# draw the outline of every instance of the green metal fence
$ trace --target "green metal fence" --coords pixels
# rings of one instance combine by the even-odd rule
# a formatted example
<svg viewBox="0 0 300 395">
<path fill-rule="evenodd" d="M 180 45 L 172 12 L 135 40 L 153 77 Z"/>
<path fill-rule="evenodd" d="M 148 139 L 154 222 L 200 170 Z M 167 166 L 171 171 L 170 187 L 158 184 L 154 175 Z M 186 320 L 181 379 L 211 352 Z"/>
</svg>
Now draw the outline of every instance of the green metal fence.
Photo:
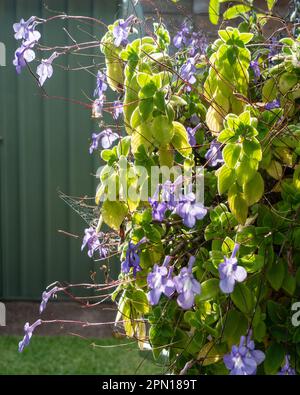
<svg viewBox="0 0 300 395">
<path fill-rule="evenodd" d="M 118 12 L 118 0 L 0 0 L 0 41 L 6 44 L 7 67 L 0 67 L 0 205 L 1 226 L 0 231 L 0 299 L 38 299 L 44 287 L 55 280 L 64 280 L 69 282 L 88 281 L 90 274 L 98 265 L 80 253 L 81 240 L 65 237 L 57 231 L 61 229 L 81 236 L 87 224 L 58 198 L 57 188 L 72 196 L 93 195 L 96 185 L 96 180 L 93 176 L 98 164 L 97 158 L 88 154 L 89 138 L 96 125 L 90 118 L 89 111 L 80 106 L 61 99 L 43 98 L 30 72 L 26 70 L 18 77 L 11 63 L 17 44 L 13 36 L 12 25 L 15 21 L 35 15 L 45 17 L 58 12 L 65 12 L 72 15 L 88 15 L 100 19 L 106 23 L 112 23 Z M 85 72 L 66 71 L 56 67 L 53 78 L 45 86 L 47 94 L 87 102 L 86 95 L 91 96 L 95 81 L 93 76 Z M 81 30 L 78 29 L 78 22 L 65 21 L 46 26 L 42 32 L 44 43 L 58 43 L 62 45 L 71 42 L 62 27 L 67 25 L 69 33 L 79 41 L 90 41 L 90 34 L 100 37 L 104 30 L 96 25 L 81 25 Z M 78 57 L 67 59 L 74 66 L 84 63 L 85 59 Z M 117 264 L 112 273 L 118 273 Z"/>
</svg>

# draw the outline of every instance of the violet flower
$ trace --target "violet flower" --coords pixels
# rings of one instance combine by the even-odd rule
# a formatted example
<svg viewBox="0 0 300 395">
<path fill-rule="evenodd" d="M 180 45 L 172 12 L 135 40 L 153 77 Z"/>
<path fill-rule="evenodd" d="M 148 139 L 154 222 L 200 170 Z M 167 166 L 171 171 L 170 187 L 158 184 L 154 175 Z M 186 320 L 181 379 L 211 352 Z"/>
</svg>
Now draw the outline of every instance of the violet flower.
<svg viewBox="0 0 300 395">
<path fill-rule="evenodd" d="M 37 68 L 37 74 L 39 77 L 39 82 L 42 87 L 47 78 L 51 78 L 53 74 L 53 71 L 52 62 L 60 55 L 56 52 L 55 52 L 47 59 L 42 59 L 41 63 Z"/>
<path fill-rule="evenodd" d="M 26 21 L 25 22 L 23 18 L 17 23 L 13 24 L 13 29 L 15 33 L 14 37 L 17 41 L 22 39 L 26 41 L 37 41 L 40 39 L 41 35 L 38 31 L 35 30 L 36 24 L 37 26 L 36 18 L 37 17 L 33 16 Z"/>
<path fill-rule="evenodd" d="M 181 78 L 187 82 L 192 85 L 196 82 L 195 74 L 197 70 L 195 66 L 195 58 L 191 57 L 192 58 L 188 58 L 186 62 L 181 68 L 179 73 Z M 187 91 L 191 91 L 191 87 L 189 86 L 186 87 Z"/>
<path fill-rule="evenodd" d="M 25 334 L 22 340 L 22 341 L 19 342 L 19 347 L 18 345 L 19 352 L 22 352 L 26 346 L 28 346 L 34 330 L 35 330 L 36 327 L 42 324 L 42 320 L 40 319 L 38 320 L 30 326 L 28 322 L 25 324 L 24 328 Z"/>
<path fill-rule="evenodd" d="M 255 345 L 251 338 L 252 333 L 250 331 L 247 337 L 243 336 L 241 337 L 239 346 L 233 344 L 230 354 L 226 354 L 224 357 L 224 361 L 225 365 L 230 371 L 230 375 L 255 375 L 257 370 L 257 366 L 263 362 L 265 358 L 265 354 L 259 350 L 255 350 Z"/>
<path fill-rule="evenodd" d="M 126 274 L 128 274 L 129 273 L 131 268 L 133 269 L 133 273 L 134 277 L 136 277 L 136 273 L 142 270 L 140 266 L 140 258 L 138 254 L 140 250 L 140 246 L 144 243 L 146 239 L 142 238 L 137 244 L 135 244 L 131 242 L 128 243 L 128 248 L 127 248 L 125 260 L 121 263 L 122 272 Z"/>
<path fill-rule="evenodd" d="M 123 105 L 121 101 L 117 100 L 116 102 L 115 100 L 113 107 L 114 105 L 114 109 L 113 116 L 114 120 L 116 120 L 120 117 L 119 116 L 123 114 Z"/>
<path fill-rule="evenodd" d="M 186 310 L 191 308 L 193 306 L 195 297 L 196 295 L 201 293 L 201 288 L 200 284 L 194 277 L 192 273 L 192 268 L 195 261 L 195 257 L 191 256 L 188 263 L 188 267 L 182 268 L 178 276 L 174 277 L 174 282 L 177 293 L 179 294 L 177 298 L 177 302 L 180 307 Z"/>
<path fill-rule="evenodd" d="M 265 107 L 266 110 L 271 110 L 277 108 L 281 107 L 280 106 L 280 101 L 277 99 L 273 100 L 273 101 L 266 104 Z"/>
<path fill-rule="evenodd" d="M 250 62 L 250 66 L 254 73 L 255 79 L 256 81 L 260 78 L 261 74 L 260 66 L 259 65 L 258 58 L 256 58 L 256 59 Z"/>
<path fill-rule="evenodd" d="M 223 293 L 228 294 L 233 292 L 234 288 L 236 282 L 241 282 L 245 280 L 247 276 L 246 270 L 241 266 L 237 266 L 237 260 L 236 255 L 240 246 L 240 245 L 236 243 L 233 250 L 232 254 L 230 258 L 224 257 L 225 261 L 220 264 L 218 268 L 220 276 L 220 288 Z"/>
<path fill-rule="evenodd" d="M 277 374 L 278 375 L 296 375 L 296 371 L 290 365 L 290 355 L 286 355 L 285 358 L 285 363 L 283 367 L 281 369 Z"/>
<path fill-rule="evenodd" d="M 119 135 L 111 130 L 112 129 L 106 129 L 101 132 L 97 134 L 95 133 L 92 134 L 92 142 L 89 149 L 89 153 L 92 154 L 94 150 L 98 149 L 99 145 L 99 143 L 101 144 L 102 148 L 106 149 L 110 148 L 113 143 L 118 139 L 119 139 Z"/>
<path fill-rule="evenodd" d="M 130 30 L 131 26 L 135 20 L 135 16 L 131 15 L 124 21 L 119 21 L 119 23 L 113 29 L 114 44 L 116 47 L 123 46 L 127 45 L 128 41 L 128 37 Z"/>
<path fill-rule="evenodd" d="M 85 234 L 81 248 L 81 252 L 87 245 L 88 251 L 88 255 L 91 259 L 95 253 L 95 252 L 99 252 L 100 259 L 104 259 L 107 257 L 108 251 L 100 242 L 99 238 L 102 236 L 102 233 L 97 233 L 95 229 L 92 227 L 85 229 Z"/>
<path fill-rule="evenodd" d="M 221 149 L 220 150 L 221 145 L 217 140 L 213 140 L 210 145 L 210 147 L 208 151 L 206 152 L 205 157 L 209 166 L 214 167 L 215 167 L 219 164 L 223 164 L 224 162 Z"/>
<path fill-rule="evenodd" d="M 55 296 L 56 294 L 60 289 L 59 287 L 55 286 L 55 287 L 48 291 L 44 291 L 42 295 L 42 302 L 41 300 L 39 311 L 41 315 L 43 311 L 44 311 L 48 302 L 50 298 Z"/>
<path fill-rule="evenodd" d="M 13 62 L 13 64 L 16 68 L 17 73 L 20 74 L 22 70 L 22 68 L 26 67 L 27 63 L 28 63 L 32 62 L 35 58 L 35 53 L 32 49 L 34 45 L 34 43 L 28 42 L 22 44 L 22 46 L 15 51 L 15 56 Z"/>
<path fill-rule="evenodd" d="M 105 96 L 103 95 L 100 96 L 100 97 L 93 102 L 92 109 L 92 117 L 95 118 L 100 118 L 102 117 L 102 113 L 103 109 Z"/>
<path fill-rule="evenodd" d="M 96 81 L 96 87 L 94 91 L 94 95 L 95 99 L 96 97 L 100 98 L 103 97 L 103 92 L 107 90 L 106 77 L 101 71 L 98 71 Z"/>
<path fill-rule="evenodd" d="M 189 142 L 192 147 L 196 146 L 196 140 L 195 135 L 198 129 L 201 128 L 202 124 L 200 122 L 199 124 L 194 127 L 195 128 L 187 127 L 187 129 Z"/>
<path fill-rule="evenodd" d="M 208 46 L 208 42 L 207 38 L 203 32 L 193 32 L 189 43 L 189 55 L 191 56 L 193 56 L 198 52 L 202 53 L 200 54 L 205 54 L 207 50 Z"/>
<path fill-rule="evenodd" d="M 147 279 L 148 286 L 150 290 L 147 295 L 148 300 L 151 305 L 156 305 L 159 301 L 162 294 L 167 295 L 165 296 L 170 297 L 175 291 L 175 286 L 172 277 L 173 268 L 168 268 L 171 258 L 170 256 L 166 256 L 162 266 L 154 265 L 152 272 L 148 274 Z"/>
<path fill-rule="evenodd" d="M 170 208 L 170 206 L 168 196 L 168 192 L 165 190 L 163 190 L 163 186 L 159 184 L 152 198 L 149 198 L 148 200 L 151 206 L 152 210 L 152 218 L 157 221 L 162 222 L 165 216 L 166 211 Z M 159 195 L 161 192 L 164 196 L 160 201 L 160 199 Z"/>
<path fill-rule="evenodd" d="M 195 226 L 197 220 L 202 220 L 207 213 L 207 209 L 203 205 L 202 203 L 198 203 L 197 204 L 195 194 L 191 192 L 184 196 L 183 196 L 181 201 L 177 205 L 174 210 L 174 214 L 175 213 L 180 216 L 183 220 L 183 224 L 188 227 L 191 228 Z"/>
<path fill-rule="evenodd" d="M 188 46 L 189 45 L 189 41 L 190 29 L 187 24 L 186 21 L 182 26 L 181 28 L 174 37 L 173 39 L 173 43 L 176 48 L 179 49 L 184 46 Z"/>
</svg>

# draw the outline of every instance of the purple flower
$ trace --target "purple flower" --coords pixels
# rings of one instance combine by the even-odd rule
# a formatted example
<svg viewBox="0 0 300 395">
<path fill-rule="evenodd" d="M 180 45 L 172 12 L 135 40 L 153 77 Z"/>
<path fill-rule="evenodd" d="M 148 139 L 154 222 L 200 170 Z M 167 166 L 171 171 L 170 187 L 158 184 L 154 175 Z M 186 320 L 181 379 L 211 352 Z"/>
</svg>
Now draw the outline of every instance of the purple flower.
<svg viewBox="0 0 300 395">
<path fill-rule="evenodd" d="M 162 294 L 167 295 L 165 296 L 170 297 L 175 291 L 175 286 L 172 277 L 173 268 L 168 268 L 171 258 L 170 256 L 166 256 L 162 266 L 154 265 L 152 272 L 148 274 L 147 278 L 147 282 L 150 289 L 147 295 L 150 305 L 157 305 Z"/>
<path fill-rule="evenodd" d="M 116 121 L 119 117 L 119 116 L 123 114 L 123 106 L 122 102 L 118 100 L 119 101 L 115 101 L 113 107 L 114 105 L 114 110 L 113 117 Z"/>
<path fill-rule="evenodd" d="M 156 201 L 152 198 L 149 198 L 149 202 L 152 208 L 152 218 L 157 221 L 162 222 L 165 216 L 166 211 L 168 210 L 168 206 L 166 202 L 160 202 Z"/>
<path fill-rule="evenodd" d="M 101 71 L 98 71 L 96 81 L 96 87 L 94 91 L 94 95 L 95 99 L 96 97 L 100 98 L 103 97 L 103 92 L 107 90 L 106 77 Z"/>
<path fill-rule="evenodd" d="M 179 200 L 179 196 L 180 190 L 178 189 L 182 184 L 182 177 L 178 177 L 173 184 L 171 181 L 167 181 L 162 185 L 158 185 L 158 186 L 152 198 L 149 198 L 149 202 L 152 208 L 152 218 L 157 221 L 162 222 L 164 218 L 165 214 L 167 210 L 174 210 L 176 204 Z M 161 195 L 161 198 L 158 196 Z"/>
<path fill-rule="evenodd" d="M 93 102 L 92 111 L 92 117 L 95 118 L 101 118 L 102 116 L 102 111 L 103 109 L 105 96 L 103 95 L 100 96 L 100 97 Z"/>
<path fill-rule="evenodd" d="M 196 220 L 200 220 L 204 218 L 207 213 L 207 209 L 203 205 L 202 203 L 196 203 L 195 193 L 191 192 L 186 195 L 182 196 L 182 200 L 178 203 L 173 212 L 180 216 L 183 220 L 183 224 L 188 227 L 191 228 L 195 226 Z"/>
<path fill-rule="evenodd" d="M 18 346 L 19 352 L 22 352 L 24 350 L 25 346 L 28 346 L 30 342 L 33 332 L 37 326 L 41 325 L 42 321 L 40 319 L 30 326 L 28 322 L 25 324 L 24 328 L 25 334 L 22 340 L 22 341 L 19 342 L 19 348 Z"/>
<path fill-rule="evenodd" d="M 13 27 L 15 34 L 14 36 L 16 40 L 20 40 L 22 39 L 26 41 L 37 41 L 40 39 L 41 35 L 39 32 L 34 30 L 37 24 L 36 22 L 36 18 L 37 17 L 33 16 L 26 21 L 23 20 L 25 19 L 21 19 L 19 23 L 14 23 Z"/>
<path fill-rule="evenodd" d="M 190 38 L 189 40 L 190 33 L 190 29 L 187 24 L 188 23 L 184 23 L 181 28 L 174 37 L 173 39 L 173 43 L 176 48 L 179 49 L 184 46 L 188 46 L 189 44 Z"/>
<path fill-rule="evenodd" d="M 42 59 L 41 63 L 37 68 L 37 74 L 39 77 L 39 82 L 42 87 L 47 78 L 51 78 L 53 74 L 53 69 L 52 64 L 53 60 L 57 58 L 60 55 L 56 52 L 55 52 L 47 59 Z"/>
<path fill-rule="evenodd" d="M 34 43 L 29 42 L 25 42 L 24 44 L 15 51 L 15 56 L 13 62 L 13 64 L 16 68 L 17 73 L 20 74 L 22 70 L 22 68 L 26 67 L 26 64 L 32 62 L 35 58 L 35 52 L 31 49 L 34 47 Z"/>
<path fill-rule="evenodd" d="M 207 38 L 202 32 L 193 32 L 189 43 L 189 52 L 190 56 L 194 56 L 197 51 L 198 51 L 202 54 L 206 53 L 208 47 L 208 43 Z"/>
<path fill-rule="evenodd" d="M 281 107 L 280 106 L 280 103 L 278 99 L 277 99 L 273 100 L 273 101 L 266 104 L 265 107 L 266 110 L 271 110 L 277 108 Z"/>
<path fill-rule="evenodd" d="M 192 147 L 196 145 L 196 141 L 195 134 L 197 131 L 202 125 L 200 122 L 198 125 L 193 128 L 189 127 L 187 127 L 188 136 L 189 140 L 189 142 Z"/>
<path fill-rule="evenodd" d="M 108 250 L 101 244 L 99 239 L 102 235 L 102 233 L 97 233 L 93 227 L 92 227 L 85 229 L 85 234 L 81 248 L 81 252 L 87 245 L 88 251 L 88 255 L 91 259 L 96 251 L 99 253 L 100 259 L 103 259 L 107 257 Z"/>
<path fill-rule="evenodd" d="M 49 291 L 44 291 L 42 295 L 42 299 L 39 310 L 40 312 L 40 314 L 45 310 L 47 303 L 51 297 L 54 297 L 55 295 L 60 289 L 60 288 L 56 286 Z"/>
<path fill-rule="evenodd" d="M 244 336 L 241 337 L 239 346 L 235 345 L 232 346 L 231 353 L 224 356 L 224 361 L 225 365 L 230 371 L 230 375 L 252 375 L 256 374 L 257 366 L 263 362 L 265 358 L 265 354 L 259 350 L 255 350 L 255 345 L 251 338 L 251 330 L 247 338 Z"/>
<path fill-rule="evenodd" d="M 135 19 L 134 15 L 130 15 L 124 22 L 123 20 L 118 23 L 113 29 L 114 44 L 117 48 L 121 45 L 123 46 L 127 45 L 128 41 L 128 37 L 130 30 L 131 26 L 133 23 Z"/>
<path fill-rule="evenodd" d="M 114 141 L 118 140 L 120 136 L 116 133 L 112 132 L 112 130 L 110 129 L 106 129 L 101 132 L 97 134 L 95 133 L 92 134 L 92 142 L 89 149 L 90 154 L 92 154 L 94 150 L 98 149 L 100 141 L 102 148 L 106 149 L 110 148 Z"/>
<path fill-rule="evenodd" d="M 190 123 L 194 126 L 198 126 L 199 123 L 200 125 L 200 120 L 197 114 L 194 113 L 190 118 Z"/>
<path fill-rule="evenodd" d="M 258 60 L 258 58 L 256 58 L 256 59 L 250 62 L 250 66 L 252 69 L 254 73 L 255 79 L 256 80 L 260 78 L 261 74 L 260 68 Z"/>
<path fill-rule="evenodd" d="M 140 266 L 140 258 L 138 254 L 139 253 L 140 245 L 145 242 L 144 238 L 141 240 L 136 244 L 135 244 L 131 242 L 128 243 L 128 248 L 127 248 L 125 260 L 121 263 L 122 267 L 122 272 L 127 274 L 129 273 L 131 268 L 133 268 L 133 274 L 135 278 L 137 272 L 143 270 Z"/>
<path fill-rule="evenodd" d="M 269 66 L 272 66 L 274 63 L 275 62 L 271 59 L 274 57 L 278 54 L 279 50 L 280 47 L 281 49 L 281 45 L 278 41 L 277 38 L 273 36 L 271 39 L 269 50 L 270 48 L 270 51 L 268 56 L 269 62 Z"/>
<path fill-rule="evenodd" d="M 207 161 L 208 165 L 212 167 L 216 167 L 219 164 L 224 163 L 224 162 L 221 149 L 220 150 L 221 144 L 215 140 L 213 140 L 210 145 L 210 147 L 206 154 L 205 153 L 205 158 Z"/>
<path fill-rule="evenodd" d="M 281 369 L 277 374 L 278 375 L 296 375 L 296 371 L 290 365 L 290 357 L 291 356 L 287 355 L 285 357 L 285 363 L 283 367 Z"/>
<path fill-rule="evenodd" d="M 33 50 L 34 47 L 39 40 L 41 35 L 38 31 L 34 31 L 37 24 L 35 21 L 35 17 L 31 17 L 28 21 L 24 21 L 22 18 L 19 23 L 15 23 L 13 26 L 15 33 L 15 39 L 19 40 L 23 39 L 21 46 L 15 51 L 15 56 L 13 62 L 13 64 L 16 68 L 17 73 L 20 74 L 23 67 L 25 67 L 27 62 L 28 63 L 35 59 L 35 54 Z"/>
<path fill-rule="evenodd" d="M 195 257 L 191 256 L 188 263 L 188 267 L 182 268 L 178 276 L 174 277 L 174 282 L 177 293 L 179 294 L 177 298 L 177 302 L 180 307 L 186 310 L 191 308 L 193 306 L 195 297 L 196 295 L 201 293 L 201 288 L 200 284 L 194 277 L 192 273 L 192 268 L 195 261 Z"/>
<path fill-rule="evenodd" d="M 247 276 L 246 270 L 242 267 L 237 265 L 237 260 L 236 255 L 240 245 L 236 243 L 233 250 L 232 254 L 230 258 L 224 257 L 225 261 L 220 264 L 218 269 L 220 276 L 220 288 L 222 292 L 228 294 L 233 292 L 235 284 L 235 282 L 241 282 L 245 280 Z"/>
<path fill-rule="evenodd" d="M 187 61 L 181 68 L 179 73 L 181 78 L 187 82 L 192 85 L 193 84 L 196 82 L 195 74 L 197 70 L 195 66 L 195 58 L 191 57 L 192 58 L 187 59 Z M 190 91 L 191 89 L 190 85 L 186 87 L 187 91 Z"/>
</svg>

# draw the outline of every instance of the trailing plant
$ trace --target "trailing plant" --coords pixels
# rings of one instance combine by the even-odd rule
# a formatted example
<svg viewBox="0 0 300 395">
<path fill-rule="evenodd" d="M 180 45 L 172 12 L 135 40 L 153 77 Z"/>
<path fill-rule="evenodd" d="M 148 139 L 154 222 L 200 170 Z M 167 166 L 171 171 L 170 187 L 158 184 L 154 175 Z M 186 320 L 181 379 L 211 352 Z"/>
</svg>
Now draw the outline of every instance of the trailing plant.
<svg viewBox="0 0 300 395">
<path fill-rule="evenodd" d="M 92 136 L 90 152 L 99 151 L 104 164 L 97 174 L 99 181 L 96 198 L 99 215 L 91 221 L 85 235 L 82 248 L 87 247 L 89 256 L 99 260 L 119 253 L 120 273 L 118 280 L 104 286 L 93 284 L 98 290 L 114 287 L 111 298 L 117 305 L 116 329 L 122 327 L 126 336 L 136 338 L 141 349 L 150 349 L 155 359 L 164 364 L 171 373 L 232 374 L 294 374 L 300 370 L 300 329 L 296 319 L 300 285 L 300 161 L 299 81 L 300 71 L 299 38 L 290 36 L 269 40 L 263 36 L 261 27 L 273 19 L 272 11 L 275 1 L 267 1 L 268 11 L 256 10 L 251 1 L 238 1 L 223 14 L 225 20 L 242 17 L 241 25 L 219 29 L 217 40 L 206 46 L 204 34 L 193 31 L 187 21 L 172 39 L 165 25 L 154 23 L 152 35 L 138 37 L 135 28 L 140 22 L 133 16 L 115 21 L 95 46 L 103 53 L 106 69 L 98 70 L 93 115 L 103 125 L 102 112 L 112 107 L 105 103 L 105 91 L 110 87 L 117 95 L 113 108 L 114 119 L 120 119 L 122 111 L 124 121 L 118 133 L 108 128 Z M 33 58 L 33 48 L 39 49 L 37 25 L 48 22 L 35 18 L 14 26 L 17 38 L 23 38 L 22 48 L 17 50 L 14 63 L 18 71 Z M 52 57 L 42 62 L 37 71 L 41 86 L 52 74 L 52 61 L 65 53 L 56 51 Z M 222 1 L 212 0 L 209 9 L 211 21 L 217 24 Z M 57 285 L 43 295 L 43 308 L 52 295 L 74 287 Z M 34 328 L 44 322 L 40 320 L 32 326 L 27 326 L 20 350 L 27 345 Z M 103 223 L 112 229 L 104 233 Z"/>
</svg>

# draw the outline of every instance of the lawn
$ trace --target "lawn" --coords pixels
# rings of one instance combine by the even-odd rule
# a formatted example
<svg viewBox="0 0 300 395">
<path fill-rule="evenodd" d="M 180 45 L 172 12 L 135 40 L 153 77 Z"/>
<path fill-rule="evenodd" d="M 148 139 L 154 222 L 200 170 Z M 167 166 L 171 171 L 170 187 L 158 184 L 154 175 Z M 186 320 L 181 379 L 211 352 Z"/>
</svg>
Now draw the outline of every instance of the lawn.
<svg viewBox="0 0 300 395">
<path fill-rule="evenodd" d="M 61 375 L 74 374 L 97 374 L 101 375 L 110 374 L 116 375 L 129 374 L 156 374 L 163 373 L 163 368 L 156 365 L 142 354 L 138 349 L 136 344 L 125 340 L 120 341 L 115 339 L 83 339 L 76 337 L 68 336 L 55 336 L 51 337 L 33 336 L 29 347 L 25 348 L 21 355 L 18 351 L 18 343 L 21 338 L 14 336 L 0 336 L 0 374 L 8 374 L 12 375 L 23 374 L 57 374 Z"/>
</svg>

